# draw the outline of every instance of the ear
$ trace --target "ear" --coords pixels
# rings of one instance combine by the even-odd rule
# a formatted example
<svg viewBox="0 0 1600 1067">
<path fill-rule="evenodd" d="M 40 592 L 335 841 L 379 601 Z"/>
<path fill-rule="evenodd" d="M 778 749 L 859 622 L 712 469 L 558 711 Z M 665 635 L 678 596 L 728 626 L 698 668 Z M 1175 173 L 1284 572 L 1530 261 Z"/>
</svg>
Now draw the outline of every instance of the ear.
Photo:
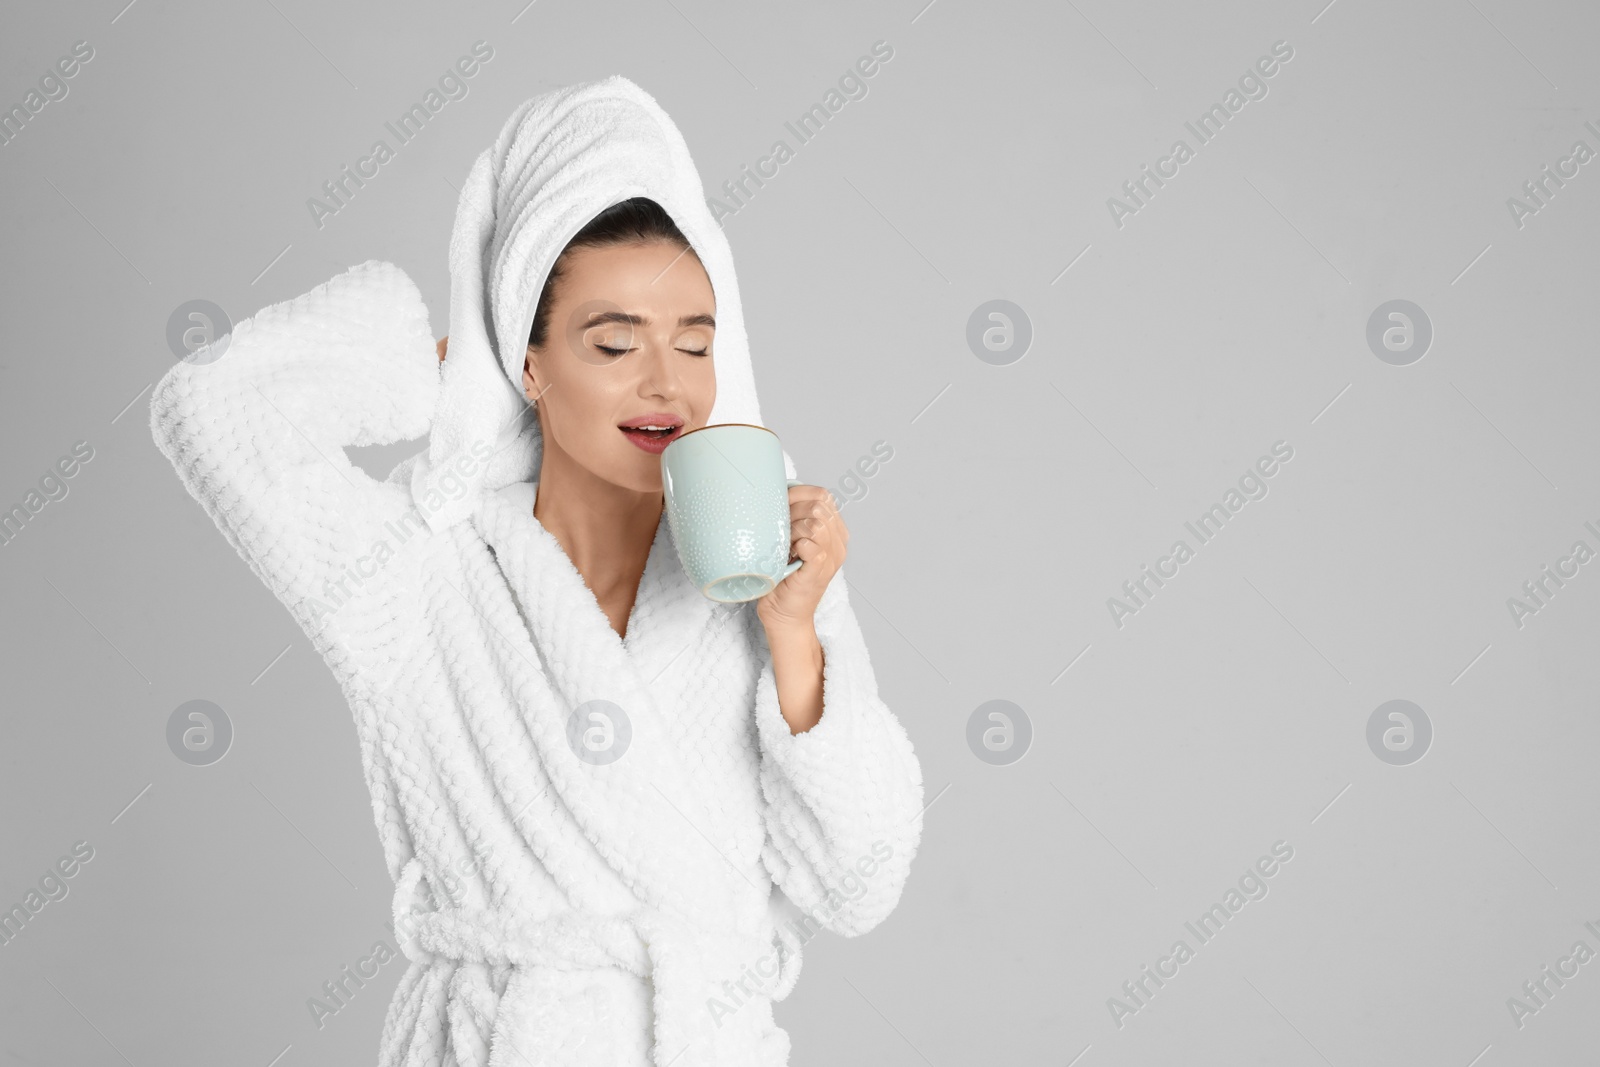
<svg viewBox="0 0 1600 1067">
<path fill-rule="evenodd" d="M 542 391 L 535 374 L 534 359 L 537 350 L 530 344 L 526 352 L 522 381 L 525 399 L 533 404 Z"/>
</svg>

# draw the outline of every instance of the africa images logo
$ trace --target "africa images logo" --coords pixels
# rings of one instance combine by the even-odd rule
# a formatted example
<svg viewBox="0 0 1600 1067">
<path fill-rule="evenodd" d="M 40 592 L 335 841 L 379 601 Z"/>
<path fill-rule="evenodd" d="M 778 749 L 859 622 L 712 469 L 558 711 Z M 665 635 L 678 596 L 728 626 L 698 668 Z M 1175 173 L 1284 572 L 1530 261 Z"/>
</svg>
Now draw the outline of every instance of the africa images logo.
<svg viewBox="0 0 1600 1067">
<path fill-rule="evenodd" d="M 1118 230 L 1124 227 L 1124 217 L 1137 214 L 1166 182 L 1179 174 L 1181 166 L 1195 158 L 1199 149 L 1218 136 L 1235 115 L 1239 114 L 1248 102 L 1264 99 L 1269 93 L 1268 80 L 1275 76 L 1294 56 L 1293 47 L 1284 39 L 1272 44 L 1270 55 L 1263 55 L 1237 79 L 1237 88 L 1230 87 L 1219 102 L 1214 104 L 1193 122 L 1185 122 L 1184 126 L 1195 137 L 1196 145 L 1192 146 L 1183 137 L 1174 141 L 1168 154 L 1159 158 L 1154 165 L 1144 164 L 1140 175 L 1121 184 L 1126 200 L 1110 197 L 1106 201 L 1111 220 Z"/>
</svg>

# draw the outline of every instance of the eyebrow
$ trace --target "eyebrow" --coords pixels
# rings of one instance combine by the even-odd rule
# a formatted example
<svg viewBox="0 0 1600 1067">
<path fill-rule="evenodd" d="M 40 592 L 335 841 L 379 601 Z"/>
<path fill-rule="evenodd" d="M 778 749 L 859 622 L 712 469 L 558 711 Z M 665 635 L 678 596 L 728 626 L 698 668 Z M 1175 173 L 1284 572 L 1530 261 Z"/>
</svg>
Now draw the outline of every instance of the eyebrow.
<svg viewBox="0 0 1600 1067">
<path fill-rule="evenodd" d="M 637 326 L 650 326 L 650 319 L 638 315 L 619 311 L 610 311 L 596 314 L 588 320 L 586 326 L 591 326 L 609 323 L 621 323 Z M 716 324 L 713 316 L 703 313 L 681 316 L 677 325 L 684 327 L 699 325 L 714 328 Z"/>
</svg>

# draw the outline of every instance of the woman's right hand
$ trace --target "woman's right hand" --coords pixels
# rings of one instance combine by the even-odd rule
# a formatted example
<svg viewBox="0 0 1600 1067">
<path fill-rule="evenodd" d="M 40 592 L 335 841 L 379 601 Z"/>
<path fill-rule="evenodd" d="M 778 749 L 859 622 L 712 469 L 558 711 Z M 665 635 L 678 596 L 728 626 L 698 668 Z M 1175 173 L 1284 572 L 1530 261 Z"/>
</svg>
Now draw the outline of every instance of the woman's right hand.
<svg viewBox="0 0 1600 1067">
<path fill-rule="evenodd" d="M 448 335 L 438 340 L 436 345 L 439 361 L 441 362 L 445 359 L 448 337 Z"/>
</svg>

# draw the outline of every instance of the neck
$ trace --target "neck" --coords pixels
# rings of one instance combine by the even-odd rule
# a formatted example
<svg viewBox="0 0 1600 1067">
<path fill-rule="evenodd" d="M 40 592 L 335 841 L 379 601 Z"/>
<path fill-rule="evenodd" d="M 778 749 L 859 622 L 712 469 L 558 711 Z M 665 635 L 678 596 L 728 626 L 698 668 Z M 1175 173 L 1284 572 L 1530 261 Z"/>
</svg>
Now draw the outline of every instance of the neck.
<svg viewBox="0 0 1600 1067">
<path fill-rule="evenodd" d="M 661 518 L 664 500 L 661 489 L 644 492 L 631 490 L 599 478 L 557 448 L 546 437 L 538 477 L 534 516 L 559 542 L 592 591 L 602 598 L 622 588 L 637 589 Z"/>
</svg>

